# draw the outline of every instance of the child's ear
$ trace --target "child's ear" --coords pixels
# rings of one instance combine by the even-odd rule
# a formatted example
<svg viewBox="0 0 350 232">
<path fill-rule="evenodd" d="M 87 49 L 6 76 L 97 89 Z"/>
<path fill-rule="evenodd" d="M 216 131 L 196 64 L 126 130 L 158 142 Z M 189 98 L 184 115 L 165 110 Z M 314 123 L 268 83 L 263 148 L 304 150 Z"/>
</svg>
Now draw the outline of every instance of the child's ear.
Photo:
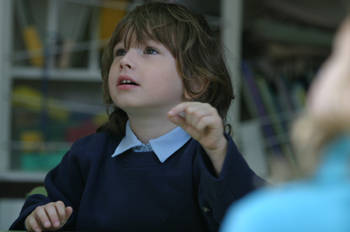
<svg viewBox="0 0 350 232">
<path fill-rule="evenodd" d="M 185 88 L 184 95 L 185 99 L 187 100 L 191 100 L 200 96 L 204 93 L 208 86 L 210 82 L 209 80 L 202 78 L 195 78 L 190 82 L 190 86 L 193 93 L 188 93 L 188 92 Z"/>
</svg>

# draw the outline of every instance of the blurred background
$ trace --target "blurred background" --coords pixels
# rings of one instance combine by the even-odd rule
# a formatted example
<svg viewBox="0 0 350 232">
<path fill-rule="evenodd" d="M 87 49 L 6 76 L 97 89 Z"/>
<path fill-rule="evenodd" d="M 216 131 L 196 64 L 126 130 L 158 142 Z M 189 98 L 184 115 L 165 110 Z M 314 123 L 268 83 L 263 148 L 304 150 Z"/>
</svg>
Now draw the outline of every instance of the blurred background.
<svg viewBox="0 0 350 232">
<path fill-rule="evenodd" d="M 103 104 L 100 71 L 100 62 L 103 49 L 119 20 L 129 11 L 147 0 L 0 0 L 0 207 L 0 229 L 6 229 L 18 214 L 26 193 L 35 186 L 42 185 L 46 172 L 58 164 L 73 142 L 82 137 L 95 131 L 97 127 L 107 120 L 106 108 Z M 282 162 L 286 169 L 295 169 L 298 165 L 289 140 L 289 125 L 305 105 L 305 98 L 309 85 L 320 66 L 330 52 L 330 48 L 335 30 L 349 9 L 347 1 L 343 0 L 178 0 L 177 2 L 205 15 L 211 26 L 221 39 L 227 49 L 227 62 L 232 75 L 236 99 L 230 111 L 229 121 L 234 127 L 233 136 L 242 153 L 252 168 L 261 176 L 269 178 L 273 172 L 271 164 L 277 160 Z M 171 0 L 163 2 L 176 2 Z"/>
</svg>

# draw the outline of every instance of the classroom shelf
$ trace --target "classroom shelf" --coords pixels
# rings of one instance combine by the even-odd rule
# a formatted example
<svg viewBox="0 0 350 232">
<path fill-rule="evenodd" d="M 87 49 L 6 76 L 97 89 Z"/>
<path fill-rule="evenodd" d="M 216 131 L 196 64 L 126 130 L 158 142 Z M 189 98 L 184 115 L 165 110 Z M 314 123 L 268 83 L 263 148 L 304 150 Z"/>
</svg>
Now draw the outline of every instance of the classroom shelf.
<svg viewBox="0 0 350 232">
<path fill-rule="evenodd" d="M 68 69 L 59 70 L 55 69 L 49 69 L 46 75 L 48 75 L 50 80 L 61 81 L 73 81 L 96 82 L 102 82 L 100 70 L 88 70 L 81 68 L 72 68 Z M 14 79 L 25 79 L 38 80 L 42 79 L 45 71 L 41 68 L 33 67 L 25 67 L 16 66 L 11 70 L 11 74 Z"/>
<path fill-rule="evenodd" d="M 101 5 L 91 4 L 101 2 L 93 0 L 82 1 L 50 0 L 16 0 L 0 2 L 1 13 L 0 24 L 4 36 L 0 41 L 0 48 L 1 54 L 7 54 L 0 58 L 2 67 L 1 72 L 2 83 L 0 87 L 1 98 L 0 105 L 2 112 L 0 130 L 0 181 L 15 181 L 42 182 L 46 173 L 58 164 L 73 142 L 83 136 L 94 132 L 99 125 L 107 119 L 102 98 L 102 82 L 100 74 L 100 63 L 102 50 L 108 40 L 99 38 L 99 19 L 101 11 Z"/>
</svg>

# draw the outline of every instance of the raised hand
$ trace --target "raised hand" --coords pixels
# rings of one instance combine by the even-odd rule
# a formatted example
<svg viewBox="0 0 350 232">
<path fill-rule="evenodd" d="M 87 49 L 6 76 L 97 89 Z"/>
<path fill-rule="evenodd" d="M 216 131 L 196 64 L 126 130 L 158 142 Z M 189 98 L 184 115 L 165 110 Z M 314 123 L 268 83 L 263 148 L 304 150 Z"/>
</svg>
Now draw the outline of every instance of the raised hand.
<svg viewBox="0 0 350 232">
<path fill-rule="evenodd" d="M 308 109 L 314 116 L 322 118 L 333 118 L 334 120 L 350 118 L 350 90 L 349 92 L 350 84 L 350 16 L 349 16 L 341 25 L 335 37 L 331 55 L 322 67 L 314 82 L 313 83 L 308 96 Z"/>
<path fill-rule="evenodd" d="M 216 171 L 218 176 L 220 174 L 225 157 L 227 149 L 227 141 L 224 135 L 224 128 L 222 120 L 217 111 L 214 107 L 207 103 L 195 102 L 184 102 L 179 104 L 173 108 L 169 111 L 168 116 L 169 120 L 176 124 L 185 130 L 191 137 L 199 142 L 202 146 L 211 160 Z"/>
<path fill-rule="evenodd" d="M 25 223 L 26 229 L 29 231 L 34 231 L 38 232 L 45 231 L 52 231 L 57 230 L 64 226 L 71 215 L 73 211 L 72 206 L 65 207 L 65 205 L 62 201 L 60 201 L 49 203 L 38 207 L 26 218 Z"/>
</svg>

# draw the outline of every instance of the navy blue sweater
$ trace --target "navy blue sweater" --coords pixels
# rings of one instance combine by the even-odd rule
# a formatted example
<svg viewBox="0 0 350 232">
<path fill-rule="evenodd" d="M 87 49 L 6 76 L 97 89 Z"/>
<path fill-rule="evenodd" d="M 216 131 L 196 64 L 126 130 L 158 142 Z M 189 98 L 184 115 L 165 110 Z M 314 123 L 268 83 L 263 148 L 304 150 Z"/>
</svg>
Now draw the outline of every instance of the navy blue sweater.
<svg viewBox="0 0 350 232">
<path fill-rule="evenodd" d="M 143 152 L 139 153 L 128 151 L 114 158 L 111 157 L 121 139 L 108 132 L 101 132 L 83 138 L 74 143 L 71 149 L 64 157 L 59 165 L 47 174 L 45 181 L 48 197 L 41 195 L 34 195 L 28 198 L 25 203 L 19 217 L 13 224 L 10 229 L 15 230 L 23 230 L 26 217 L 38 206 L 54 201 L 61 200 L 68 206 L 73 206 L 73 213 L 67 223 L 61 230 L 94 231 L 183 231 L 217 231 L 227 209 L 232 203 L 254 189 L 257 182 L 264 183 L 249 167 L 238 151 L 230 136 L 225 135 L 229 142 L 227 155 L 219 178 L 215 178 L 213 167 L 209 159 L 198 142 L 192 139 L 163 163 L 159 161 L 153 152 Z"/>
</svg>

